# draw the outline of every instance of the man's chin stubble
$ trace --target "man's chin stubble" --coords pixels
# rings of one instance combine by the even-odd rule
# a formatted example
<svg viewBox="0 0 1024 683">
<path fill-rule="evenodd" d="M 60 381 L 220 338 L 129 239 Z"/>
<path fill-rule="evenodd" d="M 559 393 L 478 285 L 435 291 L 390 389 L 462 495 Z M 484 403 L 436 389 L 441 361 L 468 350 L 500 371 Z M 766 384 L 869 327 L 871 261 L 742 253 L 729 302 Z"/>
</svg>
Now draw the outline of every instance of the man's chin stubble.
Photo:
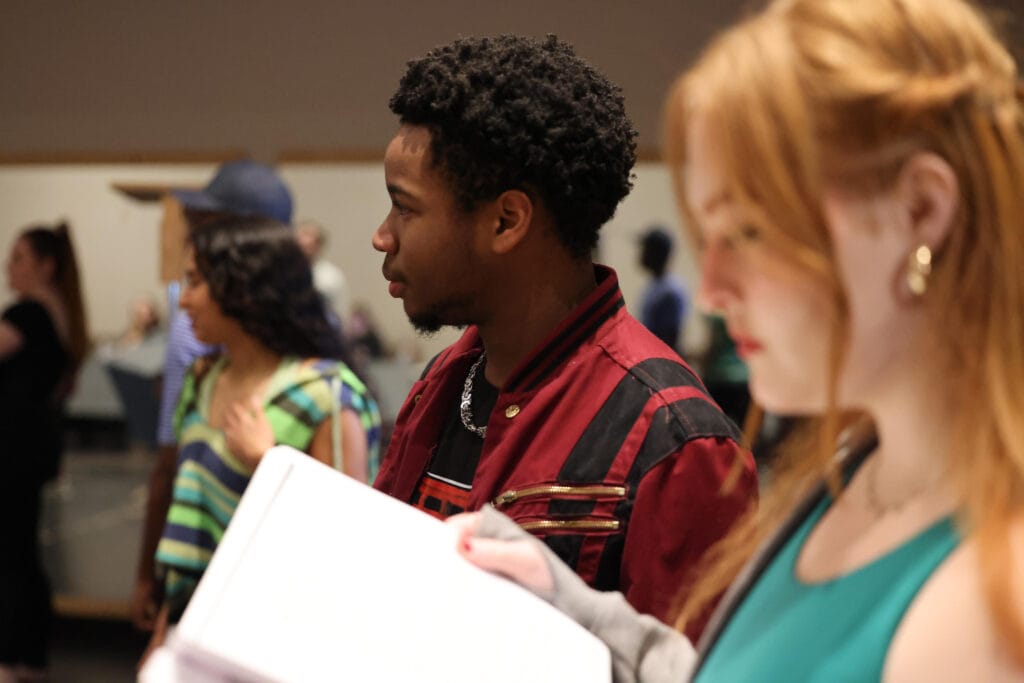
<svg viewBox="0 0 1024 683">
<path fill-rule="evenodd" d="M 419 336 L 426 338 L 432 337 L 442 329 L 448 327 L 464 330 L 470 323 L 463 321 L 451 320 L 433 313 L 409 317 L 410 324 L 414 327 Z"/>
<path fill-rule="evenodd" d="M 416 315 L 407 315 L 410 323 L 421 337 L 427 338 L 431 337 L 445 327 L 453 327 L 459 329 L 465 329 L 470 323 L 464 320 L 453 320 L 450 316 L 444 315 L 440 310 L 432 310 Z M 447 310 L 452 310 L 448 307 L 443 307 Z"/>
</svg>

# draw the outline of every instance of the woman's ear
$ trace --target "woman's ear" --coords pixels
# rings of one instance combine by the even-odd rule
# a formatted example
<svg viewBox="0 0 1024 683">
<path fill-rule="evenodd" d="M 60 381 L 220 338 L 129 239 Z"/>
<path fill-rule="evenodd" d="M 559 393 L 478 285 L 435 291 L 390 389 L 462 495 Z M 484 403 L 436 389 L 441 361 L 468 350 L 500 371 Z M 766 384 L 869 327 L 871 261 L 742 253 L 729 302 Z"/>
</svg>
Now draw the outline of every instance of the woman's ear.
<svg viewBox="0 0 1024 683">
<path fill-rule="evenodd" d="M 900 171 L 895 188 L 895 197 L 903 210 L 906 223 L 911 232 L 909 237 L 913 250 L 925 245 L 933 253 L 938 253 L 947 240 L 960 204 L 960 193 L 958 180 L 950 164 L 944 158 L 932 153 L 918 153 L 906 161 Z"/>
<path fill-rule="evenodd" d="M 525 238 L 530 229 L 534 209 L 533 202 L 527 193 L 521 190 L 506 190 L 494 201 L 493 232 L 491 236 L 491 242 L 493 253 L 502 254 L 510 252 Z"/>
</svg>

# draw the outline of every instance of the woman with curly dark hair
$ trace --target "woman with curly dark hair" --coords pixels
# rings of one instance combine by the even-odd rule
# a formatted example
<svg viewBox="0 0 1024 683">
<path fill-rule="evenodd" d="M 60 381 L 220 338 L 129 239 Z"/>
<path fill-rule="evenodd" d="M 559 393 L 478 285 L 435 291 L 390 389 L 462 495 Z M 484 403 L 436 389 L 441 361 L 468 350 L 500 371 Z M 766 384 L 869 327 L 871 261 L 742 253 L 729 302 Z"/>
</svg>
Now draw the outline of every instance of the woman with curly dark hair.
<svg viewBox="0 0 1024 683">
<path fill-rule="evenodd" d="M 198 340 L 223 347 L 223 354 L 198 360 L 186 377 L 175 419 L 180 452 L 173 497 L 156 557 L 163 569 L 165 596 L 153 643 L 162 641 L 166 624 L 179 620 L 265 450 L 278 443 L 293 446 L 363 482 L 369 480 L 376 467 L 380 430 L 379 410 L 362 382 L 343 360 L 346 355 L 336 330 L 328 322 L 322 300 L 313 287 L 309 266 L 289 227 L 270 219 L 232 218 L 195 230 L 189 238 L 180 306 L 189 313 Z"/>
<path fill-rule="evenodd" d="M 45 676 L 49 624 L 51 619 L 50 590 L 40 559 L 38 536 L 42 485 L 56 475 L 62 449 L 61 410 L 88 346 L 78 267 L 67 224 L 54 227 L 38 226 L 24 230 L 12 247 L 7 265 L 9 287 L 17 294 L 17 301 L 4 310 L 0 324 L 0 486 L 0 541 L 4 549 L 4 560 L 0 565 L 0 681 L 40 679 Z"/>
</svg>

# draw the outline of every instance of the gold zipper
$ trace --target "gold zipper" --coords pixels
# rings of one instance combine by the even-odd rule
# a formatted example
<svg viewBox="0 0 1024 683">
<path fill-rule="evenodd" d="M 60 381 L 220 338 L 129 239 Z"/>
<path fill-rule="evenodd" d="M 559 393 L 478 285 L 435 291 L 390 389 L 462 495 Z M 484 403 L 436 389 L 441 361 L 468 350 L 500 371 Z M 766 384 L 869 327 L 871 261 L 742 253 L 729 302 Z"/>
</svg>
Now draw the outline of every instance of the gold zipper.
<svg viewBox="0 0 1024 683">
<path fill-rule="evenodd" d="M 560 495 L 606 497 L 620 497 L 625 495 L 627 487 L 619 485 L 542 485 L 516 490 L 510 490 L 502 493 L 494 499 L 493 503 L 496 508 L 503 508 L 521 499 L 543 495 Z"/>
<path fill-rule="evenodd" d="M 590 530 L 618 530 L 620 526 L 620 520 L 539 520 L 541 521 L 526 522 L 520 523 L 519 526 L 526 531 L 555 529 Z"/>
</svg>

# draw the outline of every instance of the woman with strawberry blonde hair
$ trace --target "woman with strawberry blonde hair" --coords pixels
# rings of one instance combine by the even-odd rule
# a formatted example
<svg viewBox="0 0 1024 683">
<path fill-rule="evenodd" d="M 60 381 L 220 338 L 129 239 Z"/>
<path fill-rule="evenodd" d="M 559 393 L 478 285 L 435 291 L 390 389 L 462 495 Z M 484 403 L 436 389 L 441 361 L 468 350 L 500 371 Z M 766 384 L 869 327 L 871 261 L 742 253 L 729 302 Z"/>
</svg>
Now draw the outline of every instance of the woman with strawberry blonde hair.
<svg viewBox="0 0 1024 683">
<path fill-rule="evenodd" d="M 752 394 L 768 411 L 811 418 L 807 432 L 792 440 L 757 514 L 738 527 L 712 554 L 694 589 L 680 598 L 678 628 L 729 587 L 695 654 L 674 630 L 631 612 L 617 595 L 588 592 L 536 544 L 491 510 L 461 518 L 461 552 L 474 563 L 514 578 L 566 611 L 610 644 L 616 681 L 907 681 L 1022 680 L 1024 669 L 1024 98 L 1016 64 L 977 9 L 962 0 L 778 0 L 720 36 L 673 88 L 667 105 L 666 156 L 677 182 L 680 205 L 701 252 L 700 303 L 722 314 L 750 369 Z"/>
</svg>

